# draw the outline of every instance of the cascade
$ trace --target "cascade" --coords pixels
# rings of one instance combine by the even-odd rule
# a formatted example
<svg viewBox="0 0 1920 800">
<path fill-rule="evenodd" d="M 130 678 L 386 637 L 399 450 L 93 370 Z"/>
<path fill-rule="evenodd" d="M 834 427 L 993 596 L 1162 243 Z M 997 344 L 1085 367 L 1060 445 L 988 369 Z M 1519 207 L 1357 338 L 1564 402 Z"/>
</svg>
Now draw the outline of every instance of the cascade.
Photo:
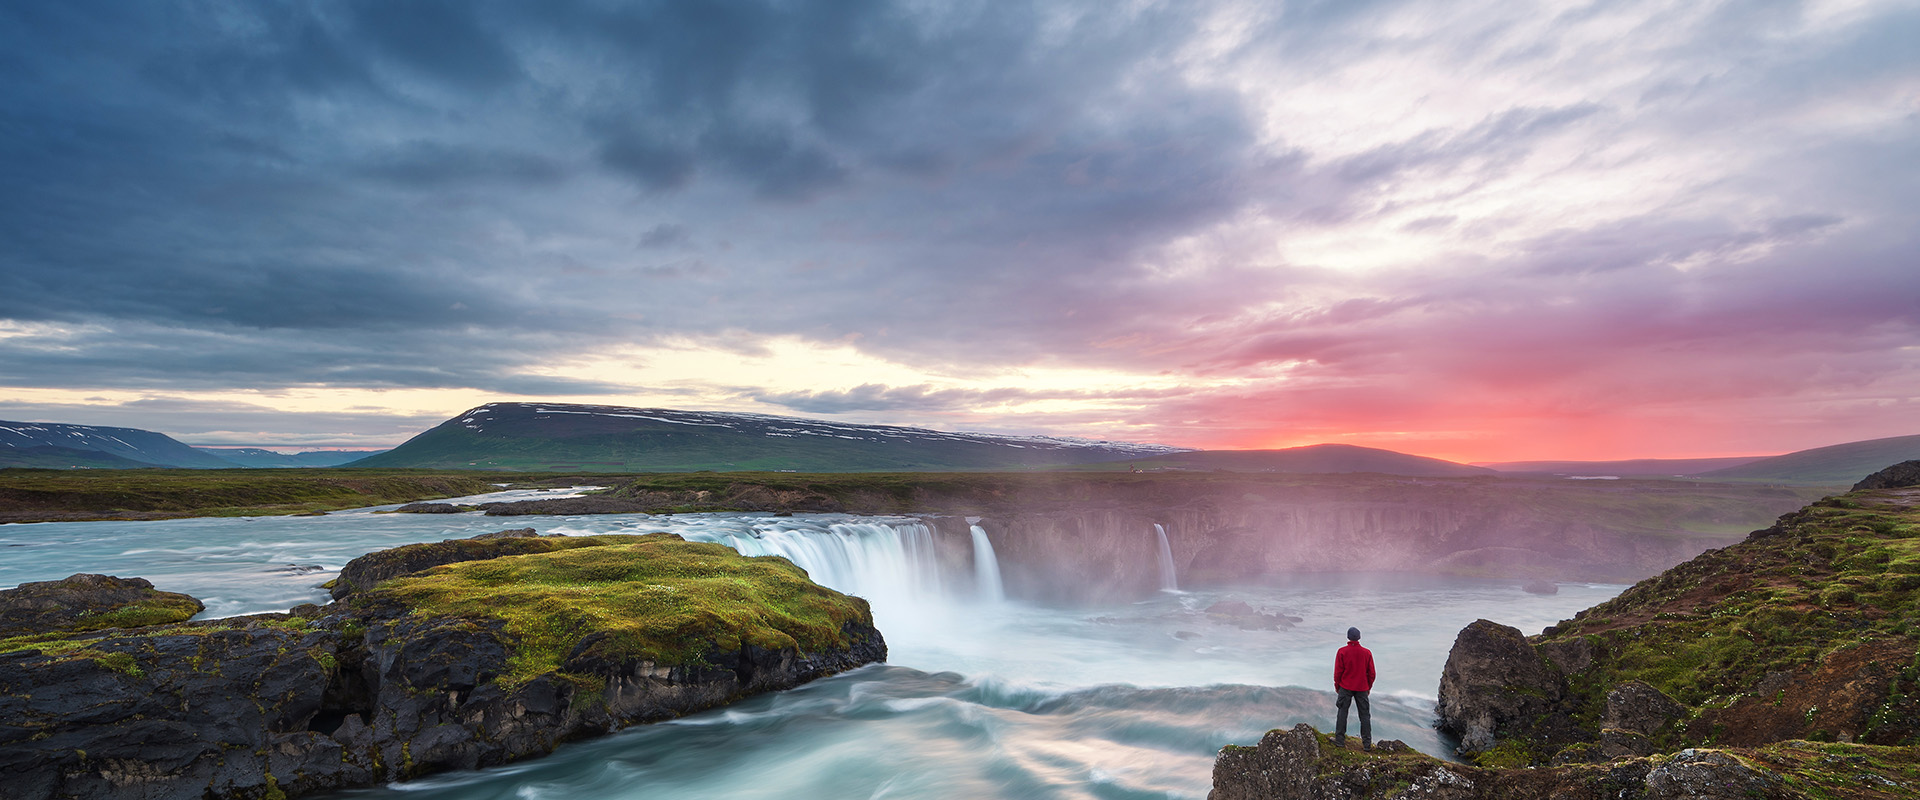
<svg viewBox="0 0 1920 800">
<path fill-rule="evenodd" d="M 1004 600 L 1004 589 L 995 553 L 985 531 L 977 525 L 970 525 L 974 552 L 977 596 L 982 600 L 996 602 Z"/>
<path fill-rule="evenodd" d="M 909 608 L 947 601 L 939 575 L 931 531 L 926 525 L 913 522 L 887 523 L 834 523 L 822 529 L 817 526 L 799 527 L 767 522 L 745 529 L 737 527 L 679 530 L 684 539 L 722 544 L 748 556 L 780 555 L 806 570 L 813 580 L 832 589 L 866 598 L 877 606 Z"/>
<path fill-rule="evenodd" d="M 1169 540 L 1163 526 L 1157 522 L 1153 524 L 1158 540 L 1158 557 L 1159 589 L 1163 591 L 1178 591 L 1178 586 L 1174 563 L 1172 558 Z"/>
</svg>

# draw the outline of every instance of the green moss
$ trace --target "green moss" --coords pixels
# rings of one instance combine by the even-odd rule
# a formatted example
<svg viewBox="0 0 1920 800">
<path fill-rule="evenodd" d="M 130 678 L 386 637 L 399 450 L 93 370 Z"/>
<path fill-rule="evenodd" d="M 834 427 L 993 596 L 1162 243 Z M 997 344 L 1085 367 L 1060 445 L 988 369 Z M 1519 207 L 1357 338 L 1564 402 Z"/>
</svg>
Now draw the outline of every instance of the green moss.
<svg viewBox="0 0 1920 800">
<path fill-rule="evenodd" d="M 1605 691 L 1626 680 L 1643 680 L 1694 710 L 1728 704 L 1772 672 L 1802 672 L 1860 644 L 1893 645 L 1912 653 L 1920 626 L 1920 574 L 1906 571 L 1920 559 L 1920 509 L 1881 504 L 1865 493 L 1784 516 L 1774 529 L 1732 547 L 1711 551 L 1647 581 L 1559 626 L 1535 642 L 1587 637 L 1597 655 L 1591 668 L 1570 677 L 1579 719 L 1591 721 L 1604 705 Z M 1663 744 L 1698 743 L 1712 732 L 1691 729 Z M 1775 692 L 1761 701 L 1781 703 L 1785 694 Z"/>
<path fill-rule="evenodd" d="M 708 652 L 739 650 L 743 645 L 810 652 L 850 646 L 841 627 L 850 620 L 872 624 L 867 602 L 815 585 L 801 569 L 781 557 L 747 558 L 722 545 L 686 542 L 665 533 L 634 537 L 598 537 L 623 543 L 446 565 L 384 584 L 368 597 L 402 603 L 416 615 L 498 621 L 513 643 L 505 684 L 514 685 L 561 668 L 569 653 L 589 634 L 601 634 L 586 654 L 605 661 L 645 660 L 661 665 L 698 665 Z"/>
<path fill-rule="evenodd" d="M 1536 754 L 1523 742 L 1517 739 L 1505 739 L 1496 743 L 1494 747 L 1475 755 L 1472 759 L 1477 766 L 1492 768 L 1514 768 L 1526 766 L 1536 762 Z"/>
<path fill-rule="evenodd" d="M 136 678 L 145 678 L 144 672 L 132 655 L 124 652 L 105 653 L 92 657 L 95 662 L 115 671 Z"/>
</svg>

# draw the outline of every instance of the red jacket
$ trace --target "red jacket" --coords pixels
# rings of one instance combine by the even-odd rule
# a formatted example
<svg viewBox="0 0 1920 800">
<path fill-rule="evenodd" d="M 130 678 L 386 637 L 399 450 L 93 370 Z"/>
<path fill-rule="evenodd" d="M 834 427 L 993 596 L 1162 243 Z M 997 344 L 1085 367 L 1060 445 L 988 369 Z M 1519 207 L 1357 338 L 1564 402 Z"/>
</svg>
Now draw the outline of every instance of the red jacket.
<svg viewBox="0 0 1920 800">
<path fill-rule="evenodd" d="M 1334 681 L 1337 688 L 1342 688 L 1352 691 L 1370 691 L 1376 676 L 1373 660 L 1370 652 L 1356 641 L 1351 641 L 1337 652 L 1334 671 Z"/>
</svg>

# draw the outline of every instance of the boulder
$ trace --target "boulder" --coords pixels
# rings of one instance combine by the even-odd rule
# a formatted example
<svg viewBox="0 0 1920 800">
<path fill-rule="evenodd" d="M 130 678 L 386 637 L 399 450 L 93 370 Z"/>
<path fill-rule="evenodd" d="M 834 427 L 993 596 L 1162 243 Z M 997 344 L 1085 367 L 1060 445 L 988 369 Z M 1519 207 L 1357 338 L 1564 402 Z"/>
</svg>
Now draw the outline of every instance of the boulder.
<svg viewBox="0 0 1920 800">
<path fill-rule="evenodd" d="M 12 589 L 0 590 L 0 638 L 65 630 L 81 631 L 115 627 L 127 627 L 183 621 L 205 609 L 200 601 L 188 595 L 157 590 L 145 579 L 81 573 L 61 580 L 23 583 Z"/>
<path fill-rule="evenodd" d="M 1604 713 L 1601 724 L 1603 729 L 1618 729 L 1648 736 L 1655 734 L 1675 719 L 1686 714 L 1686 708 L 1657 689 L 1643 682 L 1635 680 L 1616 685 L 1606 696 Z"/>
<path fill-rule="evenodd" d="M 1441 675 L 1436 711 L 1440 730 L 1458 739 L 1460 752 L 1469 755 L 1492 749 L 1496 739 L 1518 735 L 1544 745 L 1571 743 L 1583 739 L 1562 707 L 1568 693 L 1563 675 L 1540 655 L 1518 629 L 1481 619 L 1467 626 L 1457 636 Z"/>
</svg>

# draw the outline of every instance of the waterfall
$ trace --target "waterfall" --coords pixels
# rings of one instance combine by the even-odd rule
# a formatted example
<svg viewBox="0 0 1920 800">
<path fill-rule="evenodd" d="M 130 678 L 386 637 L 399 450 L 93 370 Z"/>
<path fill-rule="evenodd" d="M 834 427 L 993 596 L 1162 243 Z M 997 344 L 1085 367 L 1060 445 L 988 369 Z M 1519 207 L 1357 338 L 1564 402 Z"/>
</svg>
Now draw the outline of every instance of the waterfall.
<svg viewBox="0 0 1920 800">
<path fill-rule="evenodd" d="M 1158 541 L 1158 555 L 1159 589 L 1163 591 L 1178 591 L 1177 578 L 1171 552 L 1169 540 L 1162 525 L 1154 522 L 1153 526 L 1156 532 Z"/>
<path fill-rule="evenodd" d="M 976 584 L 977 594 L 980 599 L 991 602 L 998 602 L 1005 599 L 1003 586 L 996 555 L 985 531 L 977 525 L 970 525 L 974 550 Z"/>
<path fill-rule="evenodd" d="M 835 590 L 865 598 L 875 605 L 908 608 L 946 601 L 935 556 L 932 534 L 927 525 L 911 522 L 887 523 L 835 523 L 824 526 L 789 525 L 771 521 L 755 524 L 751 529 L 735 526 L 676 531 L 688 540 L 719 543 L 748 556 L 781 555 L 807 571 L 812 580 Z"/>
</svg>

